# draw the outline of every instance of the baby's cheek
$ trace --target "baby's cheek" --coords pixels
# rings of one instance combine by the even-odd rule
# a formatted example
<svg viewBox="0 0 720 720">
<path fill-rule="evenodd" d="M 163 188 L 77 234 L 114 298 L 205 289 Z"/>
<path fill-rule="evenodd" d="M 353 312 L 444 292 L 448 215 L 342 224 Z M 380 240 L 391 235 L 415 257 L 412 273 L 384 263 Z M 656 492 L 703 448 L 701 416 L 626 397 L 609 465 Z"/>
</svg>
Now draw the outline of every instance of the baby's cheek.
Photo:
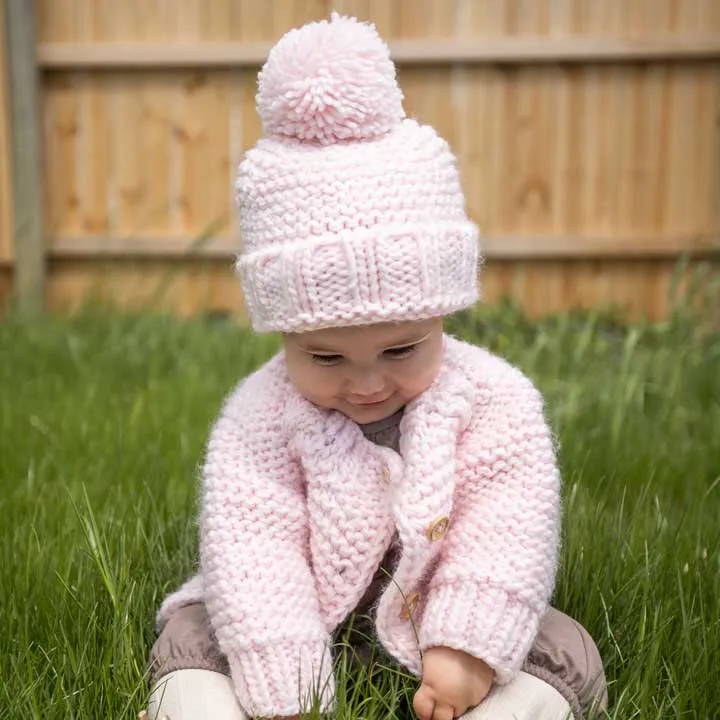
<svg viewBox="0 0 720 720">
<path fill-rule="evenodd" d="M 408 400 L 412 399 L 423 393 L 431 386 L 437 375 L 437 369 L 432 366 L 425 365 L 416 368 L 415 373 L 404 377 L 398 385 L 403 388 L 403 393 Z"/>
<path fill-rule="evenodd" d="M 323 407 L 327 407 L 332 405 L 334 397 L 327 383 L 325 384 L 313 381 L 313 379 L 306 376 L 296 376 L 293 383 L 297 391 L 306 399 L 315 404 Z"/>
</svg>

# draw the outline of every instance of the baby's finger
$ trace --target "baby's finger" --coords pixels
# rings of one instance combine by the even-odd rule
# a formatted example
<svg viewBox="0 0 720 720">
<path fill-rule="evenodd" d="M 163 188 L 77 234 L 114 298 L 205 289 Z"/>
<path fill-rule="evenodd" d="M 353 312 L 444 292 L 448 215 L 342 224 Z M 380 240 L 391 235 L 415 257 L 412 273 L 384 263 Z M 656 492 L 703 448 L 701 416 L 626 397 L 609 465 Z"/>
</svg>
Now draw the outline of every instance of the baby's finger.
<svg viewBox="0 0 720 720">
<path fill-rule="evenodd" d="M 435 706 L 435 702 L 433 693 L 427 685 L 422 685 L 415 694 L 413 701 L 413 708 L 419 720 L 433 720 L 433 713 Z"/>
<path fill-rule="evenodd" d="M 432 720 L 453 720 L 454 716 L 454 710 L 453 706 L 441 701 L 436 701 L 432 717 Z"/>
</svg>

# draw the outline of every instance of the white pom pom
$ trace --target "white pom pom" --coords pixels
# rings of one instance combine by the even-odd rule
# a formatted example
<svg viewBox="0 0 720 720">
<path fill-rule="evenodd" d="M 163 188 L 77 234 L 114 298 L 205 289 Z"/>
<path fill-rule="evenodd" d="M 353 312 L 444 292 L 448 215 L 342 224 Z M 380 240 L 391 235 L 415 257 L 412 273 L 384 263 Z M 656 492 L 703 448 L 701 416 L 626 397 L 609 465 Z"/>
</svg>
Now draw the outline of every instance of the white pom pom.
<svg viewBox="0 0 720 720">
<path fill-rule="evenodd" d="M 333 14 L 330 21 L 315 22 L 290 31 L 274 46 L 259 76 L 258 109 L 266 136 L 288 137 L 325 144 L 354 139 L 370 139 L 387 133 L 405 117 L 402 103 L 403 97 L 397 83 L 395 69 L 388 48 L 371 25 Z"/>
</svg>

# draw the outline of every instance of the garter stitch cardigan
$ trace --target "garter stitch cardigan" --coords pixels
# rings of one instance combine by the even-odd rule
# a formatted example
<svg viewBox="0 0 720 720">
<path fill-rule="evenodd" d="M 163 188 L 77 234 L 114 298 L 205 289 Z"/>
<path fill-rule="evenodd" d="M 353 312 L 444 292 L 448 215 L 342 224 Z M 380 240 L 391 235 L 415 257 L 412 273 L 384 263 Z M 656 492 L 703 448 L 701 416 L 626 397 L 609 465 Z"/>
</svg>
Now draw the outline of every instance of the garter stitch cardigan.
<svg viewBox="0 0 720 720">
<path fill-rule="evenodd" d="M 553 592 L 559 543 L 560 485 L 553 436 L 545 420 L 542 397 L 528 378 L 512 365 L 485 350 L 445 335 L 443 361 L 434 385 L 406 406 L 400 427 L 400 454 L 370 442 L 354 422 L 337 412 L 320 409 L 299 395 L 287 377 L 282 352 L 241 382 L 229 396 L 211 432 L 202 481 L 200 572 L 165 600 L 157 616 L 161 628 L 177 607 L 189 602 L 205 602 L 221 651 L 227 656 L 239 703 L 252 716 L 290 715 L 300 712 L 310 693 L 322 694 L 325 709 L 332 705 L 331 632 L 356 608 L 395 535 L 401 544 L 398 564 L 375 609 L 377 637 L 388 652 L 415 675 L 422 675 L 420 650 L 437 645 L 457 648 L 485 660 L 495 670 L 497 683 L 508 683 L 520 670 Z"/>
</svg>

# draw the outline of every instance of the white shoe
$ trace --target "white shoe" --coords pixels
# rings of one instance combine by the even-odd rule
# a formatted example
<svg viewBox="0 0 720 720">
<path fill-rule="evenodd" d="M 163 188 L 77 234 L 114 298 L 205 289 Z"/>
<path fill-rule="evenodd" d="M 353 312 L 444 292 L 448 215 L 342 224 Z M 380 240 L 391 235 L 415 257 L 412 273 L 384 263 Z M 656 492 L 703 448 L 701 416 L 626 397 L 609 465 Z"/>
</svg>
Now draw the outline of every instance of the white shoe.
<svg viewBox="0 0 720 720">
<path fill-rule="evenodd" d="M 147 712 L 147 720 L 250 720 L 238 704 L 230 678 L 220 673 L 201 669 L 184 669 L 171 672 L 158 680 L 152 689 Z"/>
<path fill-rule="evenodd" d="M 525 672 L 520 672 L 515 680 L 503 686 L 494 686 L 487 698 L 478 706 L 461 716 L 463 720 L 571 720 L 573 716 L 569 703 L 554 687 Z"/>
</svg>

